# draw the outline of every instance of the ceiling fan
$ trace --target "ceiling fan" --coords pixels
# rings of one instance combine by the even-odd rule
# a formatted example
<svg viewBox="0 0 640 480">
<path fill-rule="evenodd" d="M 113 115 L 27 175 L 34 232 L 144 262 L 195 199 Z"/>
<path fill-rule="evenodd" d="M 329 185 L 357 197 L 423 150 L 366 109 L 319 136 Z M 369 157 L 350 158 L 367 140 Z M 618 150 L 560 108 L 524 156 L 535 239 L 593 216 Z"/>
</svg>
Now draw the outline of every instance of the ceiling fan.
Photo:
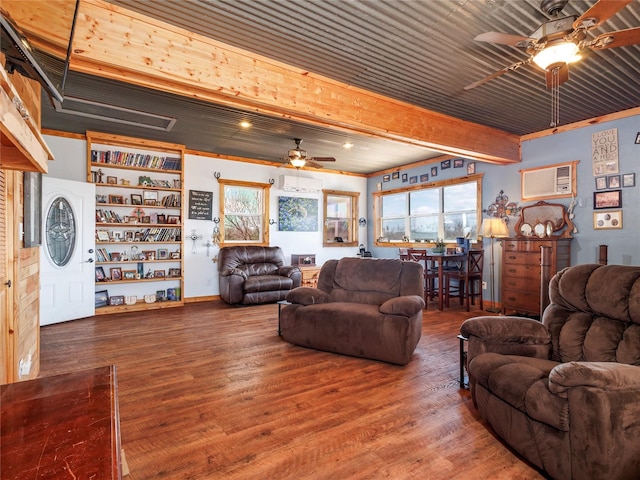
<svg viewBox="0 0 640 480">
<path fill-rule="evenodd" d="M 634 0 L 599 0 L 590 8 L 580 16 L 558 17 L 569 0 L 541 0 L 540 10 L 552 19 L 544 23 L 528 37 L 496 32 L 488 32 L 477 36 L 474 40 L 492 43 L 508 45 L 524 49 L 529 57 L 525 60 L 514 63 L 488 76 L 465 87 L 465 91 L 472 89 L 504 74 L 532 63 L 545 71 L 547 89 L 552 89 L 567 81 L 569 77 L 568 64 L 578 60 L 590 50 L 600 50 L 636 44 L 640 44 L 640 27 L 604 33 L 591 40 L 586 39 L 588 31 L 600 25 Z"/>
<path fill-rule="evenodd" d="M 293 138 L 297 148 L 289 150 L 287 158 L 281 159 L 286 162 L 281 166 L 291 165 L 297 169 L 304 167 L 306 165 L 315 168 L 323 168 L 323 165 L 317 162 L 334 162 L 337 160 L 332 157 L 308 157 L 306 150 L 302 150 L 300 146 L 303 140 L 299 138 Z"/>
</svg>

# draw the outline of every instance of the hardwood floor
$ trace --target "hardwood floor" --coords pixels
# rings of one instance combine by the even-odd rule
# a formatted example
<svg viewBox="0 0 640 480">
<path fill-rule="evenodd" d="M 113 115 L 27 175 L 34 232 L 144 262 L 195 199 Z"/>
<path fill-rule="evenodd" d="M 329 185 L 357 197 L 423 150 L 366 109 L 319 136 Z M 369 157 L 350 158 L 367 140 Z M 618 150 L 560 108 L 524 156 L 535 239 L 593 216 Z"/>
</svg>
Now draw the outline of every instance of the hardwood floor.
<svg viewBox="0 0 640 480">
<path fill-rule="evenodd" d="M 41 328 L 41 376 L 112 364 L 117 366 L 122 442 L 131 472 L 127 479 L 380 479 L 536 479 L 545 478 L 517 457 L 488 431 L 480 420 L 467 390 L 459 390 L 458 332 L 461 321 L 481 312 L 455 307 L 440 313 L 430 305 L 425 313 L 422 338 L 410 363 L 405 367 L 311 350 L 287 344 L 277 334 L 277 305 L 233 308 L 213 301 L 158 311 L 100 316 Z"/>
</svg>

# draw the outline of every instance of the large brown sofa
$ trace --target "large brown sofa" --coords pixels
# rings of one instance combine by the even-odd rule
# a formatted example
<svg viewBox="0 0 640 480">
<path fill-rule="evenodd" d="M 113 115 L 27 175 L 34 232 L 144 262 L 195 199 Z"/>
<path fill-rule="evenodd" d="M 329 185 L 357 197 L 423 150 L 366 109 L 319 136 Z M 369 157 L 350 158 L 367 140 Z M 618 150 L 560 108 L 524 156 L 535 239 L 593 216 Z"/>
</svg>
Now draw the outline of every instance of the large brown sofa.
<svg viewBox="0 0 640 480">
<path fill-rule="evenodd" d="M 397 259 L 374 259 L 344 258 L 325 262 L 319 274 L 317 288 L 301 287 L 290 291 L 285 299 L 293 304 L 282 309 L 280 320 L 281 333 L 285 341 L 301 346 L 359 357 L 374 359 L 401 365 L 408 363 L 421 336 L 422 322 L 422 311 L 424 307 L 422 266 L 414 262 L 403 262 Z"/>
<path fill-rule="evenodd" d="M 550 304 L 545 310 L 541 322 L 515 317 L 479 317 L 466 320 L 461 327 L 461 334 L 468 338 L 468 370 L 473 401 L 482 416 L 500 437 L 530 462 L 556 479 L 595 480 L 640 479 L 640 267 L 613 265 L 579 265 L 559 271 L 552 279 L 549 290 Z"/>
<path fill-rule="evenodd" d="M 284 300 L 287 293 L 293 288 L 300 286 L 301 280 L 301 273 L 298 267 L 285 265 L 285 259 L 281 247 L 247 246 L 231 246 L 221 248 L 218 256 L 220 297 L 228 304 L 250 304 L 273 303 Z"/>
</svg>

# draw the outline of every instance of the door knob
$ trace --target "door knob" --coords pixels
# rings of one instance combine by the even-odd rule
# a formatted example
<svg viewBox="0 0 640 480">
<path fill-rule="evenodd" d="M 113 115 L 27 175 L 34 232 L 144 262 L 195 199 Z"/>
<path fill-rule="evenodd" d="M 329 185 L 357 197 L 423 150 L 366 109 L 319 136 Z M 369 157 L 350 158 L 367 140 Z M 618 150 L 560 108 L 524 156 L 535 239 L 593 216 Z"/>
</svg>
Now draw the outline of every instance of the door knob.
<svg viewBox="0 0 640 480">
<path fill-rule="evenodd" d="M 93 249 L 89 249 L 88 252 L 89 253 L 91 254 L 95 252 L 94 251 Z"/>
<path fill-rule="evenodd" d="M 91 258 L 90 258 L 86 261 L 89 263 L 93 263 L 94 260 Z"/>
</svg>

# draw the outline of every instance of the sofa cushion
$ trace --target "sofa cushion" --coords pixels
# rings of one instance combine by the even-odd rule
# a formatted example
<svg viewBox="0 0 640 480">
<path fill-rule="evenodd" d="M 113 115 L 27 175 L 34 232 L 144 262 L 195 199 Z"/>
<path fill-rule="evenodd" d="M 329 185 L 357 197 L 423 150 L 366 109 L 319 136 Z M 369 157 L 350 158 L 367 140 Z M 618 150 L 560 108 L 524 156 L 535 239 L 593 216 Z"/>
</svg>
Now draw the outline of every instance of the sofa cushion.
<svg viewBox="0 0 640 480">
<path fill-rule="evenodd" d="M 374 259 L 344 258 L 336 265 L 331 294 L 331 302 L 350 302 L 380 305 L 389 299 L 400 295 L 402 264 L 394 259 Z"/>
<path fill-rule="evenodd" d="M 310 287 L 298 287 L 288 292 L 286 298 L 288 302 L 304 305 L 310 305 L 320 303 L 327 303 L 329 300 L 329 295 L 325 292 L 316 288 Z"/>
<path fill-rule="evenodd" d="M 469 365 L 470 372 L 479 384 L 511 406 L 537 420 L 561 430 L 568 430 L 568 406 L 565 399 L 559 397 L 548 390 L 548 375 L 559 363 L 550 360 L 513 355 L 507 355 L 492 353 L 484 353 L 472 359 Z"/>
<path fill-rule="evenodd" d="M 269 291 L 290 290 L 293 286 L 293 281 L 290 277 L 286 277 L 275 275 L 256 275 L 252 276 L 249 276 L 245 281 L 243 285 L 243 289 L 245 293 L 261 292 Z"/>
</svg>

